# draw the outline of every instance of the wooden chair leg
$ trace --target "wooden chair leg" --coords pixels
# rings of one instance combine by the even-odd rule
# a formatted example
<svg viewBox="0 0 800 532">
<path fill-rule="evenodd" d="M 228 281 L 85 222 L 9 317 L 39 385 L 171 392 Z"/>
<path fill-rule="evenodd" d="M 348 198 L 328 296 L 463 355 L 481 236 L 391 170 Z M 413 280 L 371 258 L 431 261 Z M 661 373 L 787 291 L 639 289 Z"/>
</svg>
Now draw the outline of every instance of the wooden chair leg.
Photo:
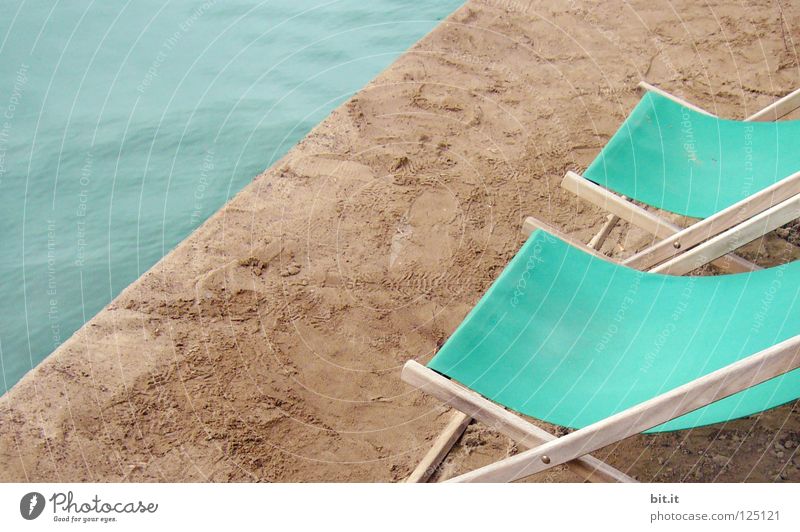
<svg viewBox="0 0 800 532">
<path fill-rule="evenodd" d="M 401 376 L 404 381 L 435 397 L 497 431 L 507 436 L 522 446 L 529 448 L 548 442 L 556 440 L 555 436 L 476 393 L 452 381 L 432 370 L 412 360 L 405 364 Z M 583 456 L 568 463 L 570 469 L 591 482 L 636 482 L 633 478 L 592 456 Z"/>
<path fill-rule="evenodd" d="M 600 252 L 600 250 L 611 232 L 619 222 L 620 218 L 613 214 L 607 215 L 607 220 L 596 235 L 592 238 L 588 244 L 588 246 Z"/>
<path fill-rule="evenodd" d="M 411 474 L 406 480 L 406 483 L 422 483 L 426 482 L 439 466 L 451 449 L 453 445 L 457 442 L 472 420 L 468 415 L 456 410 L 453 414 L 449 422 L 437 438 L 431 448 L 426 454 Z"/>
<path fill-rule="evenodd" d="M 800 334 L 646 401 L 565 436 L 514 456 L 452 479 L 451 482 L 510 482 L 545 470 L 556 465 L 564 463 L 654 427 L 800 367 Z"/>
</svg>

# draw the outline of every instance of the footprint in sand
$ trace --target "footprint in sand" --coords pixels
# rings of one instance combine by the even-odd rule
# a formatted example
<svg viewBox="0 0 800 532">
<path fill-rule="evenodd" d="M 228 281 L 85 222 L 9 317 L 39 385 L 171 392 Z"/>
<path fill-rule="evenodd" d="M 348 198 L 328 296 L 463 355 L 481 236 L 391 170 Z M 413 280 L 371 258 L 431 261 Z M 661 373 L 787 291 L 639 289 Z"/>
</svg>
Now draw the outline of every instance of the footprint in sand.
<svg viewBox="0 0 800 532">
<path fill-rule="evenodd" d="M 456 198 L 445 189 L 435 189 L 423 193 L 414 200 L 392 238 L 388 260 L 389 270 L 400 269 L 409 264 L 443 264 L 451 257 L 457 244 L 451 230 L 453 219 L 458 215 L 459 207 Z"/>
</svg>

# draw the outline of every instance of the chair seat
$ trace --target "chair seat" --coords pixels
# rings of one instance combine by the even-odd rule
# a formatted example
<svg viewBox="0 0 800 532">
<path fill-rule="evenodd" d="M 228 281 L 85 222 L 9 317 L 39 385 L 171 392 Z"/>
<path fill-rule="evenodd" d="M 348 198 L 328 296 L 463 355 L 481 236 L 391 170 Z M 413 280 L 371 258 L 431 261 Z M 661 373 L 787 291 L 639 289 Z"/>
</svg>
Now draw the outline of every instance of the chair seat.
<svg viewBox="0 0 800 532">
<path fill-rule="evenodd" d="M 746 122 L 722 119 L 694 111 L 654 92 L 647 92 L 619 129 L 584 173 L 584 177 L 602 186 L 655 207 L 694 218 L 706 218 L 800 170 L 800 120 L 769 122 Z"/>
<path fill-rule="evenodd" d="M 800 333 L 800 262 L 749 273 L 723 276 L 683 277 L 645 273 L 592 256 L 542 231 L 535 231 L 428 366 L 498 403 L 523 414 L 562 426 L 581 428 L 732 363 Z M 796 370 L 652 429 L 656 432 L 690 428 L 747 416 L 800 397 L 800 370 Z"/>
</svg>

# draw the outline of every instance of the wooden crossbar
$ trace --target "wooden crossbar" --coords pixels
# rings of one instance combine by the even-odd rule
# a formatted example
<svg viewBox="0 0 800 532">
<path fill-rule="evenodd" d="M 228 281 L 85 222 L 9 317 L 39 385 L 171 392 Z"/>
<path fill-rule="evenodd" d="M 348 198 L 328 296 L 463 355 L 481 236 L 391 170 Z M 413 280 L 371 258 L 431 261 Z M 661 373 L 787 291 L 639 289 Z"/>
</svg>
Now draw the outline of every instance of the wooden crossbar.
<svg viewBox="0 0 800 532">
<path fill-rule="evenodd" d="M 454 382 L 413 360 L 406 363 L 401 374 L 402 380 L 439 399 L 469 416 L 500 432 L 525 447 L 533 447 L 546 442 L 557 440 L 555 436 L 518 416 L 473 391 Z M 587 456 L 568 463 L 570 469 L 587 479 L 596 482 L 636 482 L 634 479 L 609 465 L 591 456 Z"/>
<path fill-rule="evenodd" d="M 800 218 L 800 195 L 796 195 L 733 227 L 719 234 L 713 238 L 670 260 L 652 269 L 653 272 L 676 275 L 682 275 L 691 271 L 714 259 L 732 251 L 795 219 Z"/>
<path fill-rule="evenodd" d="M 800 107 L 800 88 L 788 94 L 757 112 L 744 119 L 744 121 L 776 121 Z M 645 81 L 640 81 L 638 87 L 646 91 L 654 92 L 679 104 L 703 114 L 710 116 L 718 116 L 664 90 Z"/>
<path fill-rule="evenodd" d="M 701 108 L 691 103 L 686 100 L 672 94 L 642 80 L 637 86 L 643 90 L 656 93 L 679 104 L 702 114 L 709 116 L 717 116 L 712 113 Z"/>
<path fill-rule="evenodd" d="M 681 233 L 684 229 L 628 201 L 574 172 L 568 171 L 561 183 L 562 187 L 580 197 L 643 229 L 658 238 L 663 243 L 658 243 L 642 252 L 650 252 L 662 245 L 665 240 L 669 241 L 666 257 L 672 256 L 679 251 L 673 245 L 675 235 Z M 735 255 L 730 255 L 721 260 L 709 261 L 729 273 L 738 273 L 757 270 L 761 267 Z M 699 232 L 695 235 L 703 234 Z"/>
<path fill-rule="evenodd" d="M 794 207 L 787 204 L 748 224 L 742 222 L 794 194 L 800 172 L 734 206 L 688 228 L 684 229 L 614 194 L 573 172 L 568 172 L 561 185 L 577 195 L 611 212 L 605 224 L 590 242 L 588 251 L 605 259 L 598 251 L 619 220 L 624 219 L 663 240 L 632 257 L 622 264 L 644 270 L 659 271 L 663 273 L 678 274 L 687 272 L 709 262 L 729 273 L 752 271 L 762 268 L 728 251 L 738 248 L 730 246 L 747 238 L 756 230 L 764 232 L 747 241 L 755 239 L 783 224 L 774 225 L 791 213 Z M 472 418 L 462 412 L 455 412 L 445 429 L 409 478 L 407 482 L 424 482 L 465 430 Z M 800 88 L 748 117 L 744 121 L 762 121 L 777 120 L 800 107 Z M 711 116 L 715 115 L 689 102 L 641 80 L 639 88 L 657 93 L 693 110 Z M 542 228 L 573 245 L 581 245 L 570 237 L 532 218 L 527 218 L 522 228 L 528 234 L 538 228 Z M 745 226 L 737 229 L 732 226 L 741 223 Z M 596 475 L 587 478 L 596 480 Z"/>
<path fill-rule="evenodd" d="M 778 100 L 770 105 L 747 118 L 746 121 L 776 121 L 800 107 L 800 89 L 798 89 Z"/>
<path fill-rule="evenodd" d="M 663 241 L 630 258 L 625 264 L 640 269 L 650 268 L 677 255 L 741 222 L 797 193 L 798 174 L 793 175 L 725 210 L 685 230 L 681 229 L 660 217 L 593 183 L 574 172 L 567 172 L 561 186 L 580 197 L 613 213 L 589 245 L 597 250 L 619 220 L 623 219 L 651 233 Z M 748 117 L 744 121 L 764 121 L 777 120 L 800 107 L 800 88 L 774 102 L 758 112 Z M 756 270 L 760 268 L 733 253 L 723 259 L 712 262 L 726 273 L 736 273 Z M 654 92 L 681 105 L 709 116 L 716 115 L 642 80 L 637 86 L 643 90 Z M 679 239 L 673 237 L 680 233 Z"/>
<path fill-rule="evenodd" d="M 748 220 L 774 206 L 782 202 L 800 194 L 800 171 L 701 221 L 644 250 L 624 261 L 625 265 L 642 270 L 649 269 L 666 260 L 688 251 L 697 245 L 730 229 Z"/>
<path fill-rule="evenodd" d="M 567 435 L 511 457 L 454 478 L 449 482 L 510 482 L 542 471 L 559 464 L 567 462 L 662 424 L 717 401 L 800 367 L 800 334 L 651 399 Z"/>
</svg>

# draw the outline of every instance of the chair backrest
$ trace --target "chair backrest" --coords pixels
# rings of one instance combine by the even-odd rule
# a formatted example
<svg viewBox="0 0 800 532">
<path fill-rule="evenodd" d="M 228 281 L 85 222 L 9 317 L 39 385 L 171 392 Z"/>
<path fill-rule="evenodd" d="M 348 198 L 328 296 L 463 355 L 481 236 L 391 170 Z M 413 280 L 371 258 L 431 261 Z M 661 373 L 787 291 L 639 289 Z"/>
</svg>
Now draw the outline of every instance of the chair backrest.
<svg viewBox="0 0 800 532">
<path fill-rule="evenodd" d="M 750 122 L 727 120 L 697 112 L 654 92 L 647 92 L 583 175 L 595 183 L 652 206 L 675 213 L 696 218 L 705 218 L 751 195 L 800 170 L 800 120 L 769 122 Z"/>
<path fill-rule="evenodd" d="M 800 335 L 800 262 L 750 273 L 720 276 L 684 277 L 645 273 L 593 256 L 539 230 L 534 233 L 428 366 L 460 382 L 488 398 L 527 415 L 564 426 L 581 428 L 795 336 Z M 750 415 L 800 397 L 800 370 L 796 370 L 652 429 L 658 431 L 689 428 Z"/>
</svg>

